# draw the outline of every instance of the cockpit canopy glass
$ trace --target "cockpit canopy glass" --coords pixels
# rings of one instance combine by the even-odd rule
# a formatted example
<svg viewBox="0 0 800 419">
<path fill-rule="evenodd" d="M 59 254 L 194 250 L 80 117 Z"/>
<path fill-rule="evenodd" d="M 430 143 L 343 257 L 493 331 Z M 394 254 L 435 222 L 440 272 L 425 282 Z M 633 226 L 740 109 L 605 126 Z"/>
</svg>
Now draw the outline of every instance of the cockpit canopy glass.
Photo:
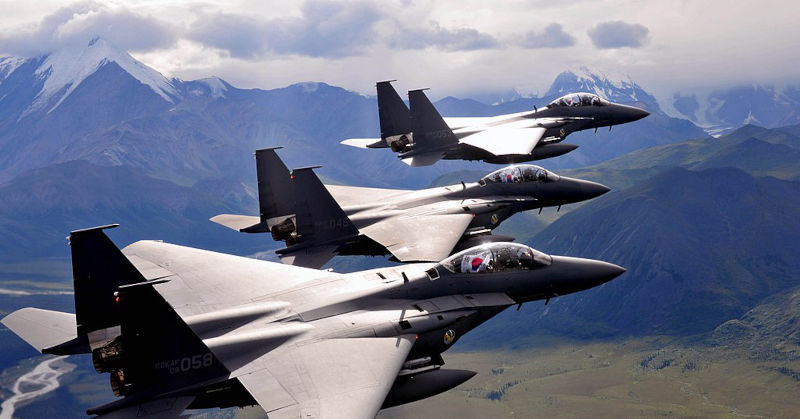
<svg viewBox="0 0 800 419">
<path fill-rule="evenodd" d="M 442 261 L 441 265 L 452 273 L 480 273 L 503 272 L 523 271 L 549 265 L 553 262 L 550 256 L 525 245 L 513 243 L 492 243 L 471 248 L 458 253 Z"/>
<path fill-rule="evenodd" d="M 550 103 L 550 106 L 565 106 L 569 107 L 588 106 L 602 106 L 608 104 L 609 102 L 592 93 L 580 92 L 582 93 L 571 93 L 557 99 Z"/>
<path fill-rule="evenodd" d="M 558 180 L 559 176 L 536 165 L 523 164 L 509 166 L 495 171 L 482 178 L 479 182 L 482 186 L 488 183 L 520 183 L 543 182 L 548 182 Z"/>
</svg>

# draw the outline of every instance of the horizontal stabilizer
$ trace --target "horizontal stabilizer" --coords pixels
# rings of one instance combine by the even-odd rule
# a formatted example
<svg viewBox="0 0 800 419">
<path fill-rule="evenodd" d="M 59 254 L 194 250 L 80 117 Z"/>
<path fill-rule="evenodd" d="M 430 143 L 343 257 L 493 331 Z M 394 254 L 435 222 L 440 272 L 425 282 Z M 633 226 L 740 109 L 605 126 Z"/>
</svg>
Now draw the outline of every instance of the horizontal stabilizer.
<svg viewBox="0 0 800 419">
<path fill-rule="evenodd" d="M 418 154 L 411 157 L 401 158 L 402 162 L 412 167 L 416 167 L 429 166 L 434 164 L 443 158 L 444 154 L 443 152 L 434 152 L 430 153 Z"/>
<path fill-rule="evenodd" d="M 285 264 L 308 268 L 319 269 L 335 256 L 335 253 L 339 246 L 337 245 L 306 247 L 294 251 L 284 252 L 280 250 L 276 253 L 279 253 L 281 262 Z"/>
<path fill-rule="evenodd" d="M 385 148 L 389 147 L 384 140 L 377 138 L 352 138 L 341 141 L 341 145 L 342 144 L 364 149 L 373 148 Z"/>
<path fill-rule="evenodd" d="M 3 318 L 0 322 L 40 352 L 46 349 L 77 339 L 76 319 L 74 314 L 35 308 L 24 308 L 14 312 Z M 88 352 L 88 343 L 85 348 L 77 349 L 72 353 L 83 353 Z"/>
<path fill-rule="evenodd" d="M 261 219 L 257 216 L 253 216 L 229 214 L 221 214 L 211 218 L 210 221 L 237 231 L 256 232 L 269 232 L 269 229 L 261 223 Z M 263 226 L 263 231 L 253 231 L 255 230 Z"/>
</svg>

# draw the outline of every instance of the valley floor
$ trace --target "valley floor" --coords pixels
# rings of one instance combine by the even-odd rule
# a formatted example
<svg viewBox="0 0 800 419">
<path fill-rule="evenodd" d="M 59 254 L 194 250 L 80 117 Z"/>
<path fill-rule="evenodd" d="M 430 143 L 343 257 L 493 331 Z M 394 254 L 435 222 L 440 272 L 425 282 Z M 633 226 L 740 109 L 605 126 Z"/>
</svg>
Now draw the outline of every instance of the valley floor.
<svg viewBox="0 0 800 419">
<path fill-rule="evenodd" d="M 476 370 L 479 375 L 456 389 L 429 399 L 383 411 L 378 417 L 388 419 L 430 417 L 460 418 L 517 417 L 521 418 L 552 417 L 720 417 L 800 417 L 800 360 L 780 361 L 754 357 L 744 350 L 697 345 L 688 346 L 663 338 L 645 338 L 613 342 L 563 343 L 518 351 L 446 353 L 447 367 Z"/>
</svg>

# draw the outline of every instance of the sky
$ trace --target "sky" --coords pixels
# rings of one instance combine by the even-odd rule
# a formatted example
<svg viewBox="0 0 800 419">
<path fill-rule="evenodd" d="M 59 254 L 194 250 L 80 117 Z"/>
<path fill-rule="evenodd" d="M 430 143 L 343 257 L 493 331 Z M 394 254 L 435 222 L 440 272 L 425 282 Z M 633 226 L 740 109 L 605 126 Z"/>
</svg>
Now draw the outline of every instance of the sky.
<svg viewBox="0 0 800 419">
<path fill-rule="evenodd" d="M 0 0 L 0 56 L 33 57 L 98 35 L 131 53 L 134 57 L 166 75 L 188 80 L 218 75 L 238 88 L 274 88 L 305 81 L 320 81 L 373 96 L 375 81 L 395 79 L 398 90 L 429 87 L 432 99 L 448 96 L 469 97 L 513 90 L 527 96 L 545 92 L 558 73 L 584 66 L 618 80 L 628 77 L 661 99 L 677 93 L 701 92 L 741 84 L 800 85 L 800 3 L 792 1 L 577 0 L 570 1 L 540 0 L 493 1 L 477 0 L 441 1 L 348 1 L 308 0 L 304 1 L 240 0 L 207 1 L 155 0 L 100 1 Z"/>
</svg>

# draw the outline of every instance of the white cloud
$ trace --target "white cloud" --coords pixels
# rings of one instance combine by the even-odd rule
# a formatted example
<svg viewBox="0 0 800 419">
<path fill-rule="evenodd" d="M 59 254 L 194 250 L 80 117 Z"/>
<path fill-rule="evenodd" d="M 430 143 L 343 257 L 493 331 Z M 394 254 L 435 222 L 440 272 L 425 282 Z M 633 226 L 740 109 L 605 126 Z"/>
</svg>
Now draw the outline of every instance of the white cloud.
<svg viewBox="0 0 800 419">
<path fill-rule="evenodd" d="M 532 31 L 527 34 L 521 44 L 521 46 L 531 49 L 542 48 L 558 48 L 567 47 L 575 45 L 576 41 L 576 38 L 564 31 L 562 25 L 558 23 L 552 23 L 545 27 L 543 31 Z"/>
<path fill-rule="evenodd" d="M 303 3 L 300 17 L 255 18 L 244 14 L 233 14 L 220 12 L 208 15 L 203 14 L 194 22 L 187 32 L 187 37 L 197 42 L 227 51 L 235 58 L 255 58 L 264 56 L 269 53 L 336 58 L 361 54 L 364 48 L 374 42 L 376 34 L 372 27 L 381 16 L 375 4 L 364 2 L 354 2 L 342 3 L 324 0 L 314 0 Z"/>
<path fill-rule="evenodd" d="M 38 24 L 30 24 L 4 31 L 0 35 L 0 51 L 21 56 L 32 56 L 48 53 L 69 44 L 86 42 L 94 37 L 99 36 L 122 48 L 133 51 L 149 50 L 168 47 L 178 40 L 178 30 L 171 24 L 158 18 L 137 13 L 123 7 L 92 2 L 77 2 L 61 8 L 44 16 Z"/>
<path fill-rule="evenodd" d="M 646 2 L 630 0 L 605 0 L 558 2 L 541 0 L 490 2 L 483 0 L 437 1 L 368 0 L 337 2 L 315 0 L 301 3 L 275 0 L 169 1 L 152 0 L 79 2 L 6 0 L 0 36 L 0 54 L 32 56 L 96 32 L 163 73 L 187 79 L 217 75 L 241 87 L 275 88 L 297 81 L 319 80 L 372 95 L 376 79 L 399 79 L 398 88 L 432 87 L 431 96 L 468 96 L 471 92 L 516 89 L 524 93 L 543 91 L 560 71 L 585 65 L 608 74 L 630 75 L 646 89 L 669 99 L 675 91 L 710 89 L 740 83 L 797 84 L 800 80 L 798 72 L 800 28 L 796 23 L 795 3 L 788 0 L 767 0 L 752 2 L 654 0 Z M 586 33 L 600 22 L 618 22 L 644 26 L 647 35 L 635 31 L 622 41 Z M 601 38 L 601 49 L 594 45 Z"/>
<path fill-rule="evenodd" d="M 587 31 L 587 33 L 596 47 L 602 49 L 608 49 L 628 47 L 633 48 L 639 48 L 644 46 L 649 40 L 649 29 L 643 25 L 639 24 L 633 24 L 622 21 L 601 22 Z"/>
</svg>

